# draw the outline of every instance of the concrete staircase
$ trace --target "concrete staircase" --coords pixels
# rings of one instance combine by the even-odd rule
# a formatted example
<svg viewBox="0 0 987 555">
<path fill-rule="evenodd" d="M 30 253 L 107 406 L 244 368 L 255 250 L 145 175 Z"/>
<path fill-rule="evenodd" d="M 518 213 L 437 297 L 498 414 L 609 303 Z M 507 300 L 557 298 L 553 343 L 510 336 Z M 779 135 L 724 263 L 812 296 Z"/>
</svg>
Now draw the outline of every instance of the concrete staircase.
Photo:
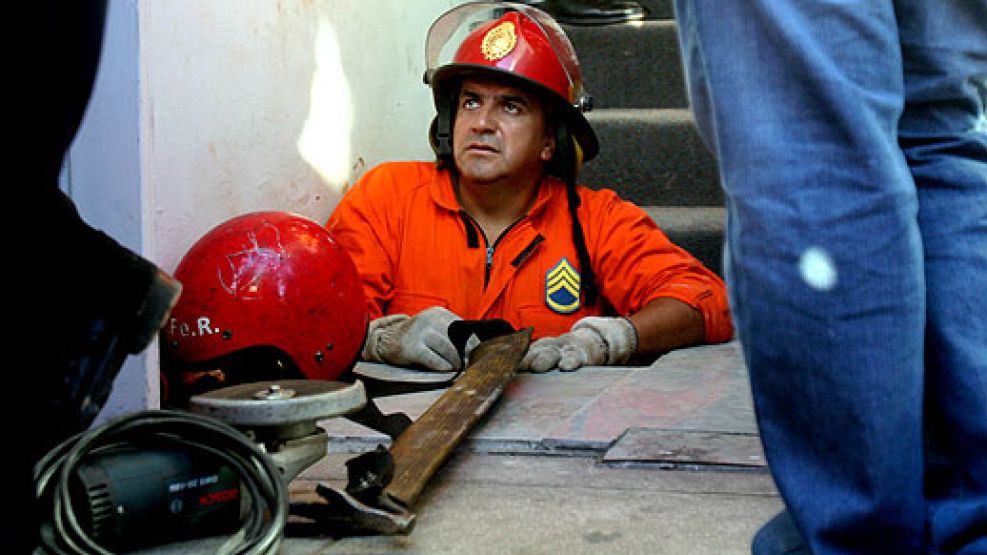
<svg viewBox="0 0 987 555">
<path fill-rule="evenodd" d="M 699 137 L 689 109 L 671 0 L 642 0 L 650 12 L 649 19 L 641 23 L 598 26 L 564 26 L 579 56 L 587 89 L 594 98 L 594 110 L 587 115 L 600 139 L 601 151 L 598 157 L 584 166 L 579 181 L 592 188 L 609 188 L 645 209 L 674 242 L 690 252 L 718 274 L 722 275 L 722 251 L 725 216 L 723 196 L 714 159 Z"/>
</svg>

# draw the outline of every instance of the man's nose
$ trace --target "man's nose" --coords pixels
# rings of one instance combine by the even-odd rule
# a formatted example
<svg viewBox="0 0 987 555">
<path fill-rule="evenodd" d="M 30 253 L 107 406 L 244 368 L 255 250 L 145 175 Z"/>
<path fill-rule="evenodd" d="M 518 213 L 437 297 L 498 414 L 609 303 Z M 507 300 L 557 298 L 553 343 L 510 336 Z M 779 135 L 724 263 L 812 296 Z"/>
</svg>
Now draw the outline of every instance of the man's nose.
<svg viewBox="0 0 987 555">
<path fill-rule="evenodd" d="M 481 106 L 474 111 L 473 128 L 478 131 L 491 129 L 495 126 L 497 121 L 496 116 L 496 112 L 493 107 L 487 104 Z"/>
</svg>

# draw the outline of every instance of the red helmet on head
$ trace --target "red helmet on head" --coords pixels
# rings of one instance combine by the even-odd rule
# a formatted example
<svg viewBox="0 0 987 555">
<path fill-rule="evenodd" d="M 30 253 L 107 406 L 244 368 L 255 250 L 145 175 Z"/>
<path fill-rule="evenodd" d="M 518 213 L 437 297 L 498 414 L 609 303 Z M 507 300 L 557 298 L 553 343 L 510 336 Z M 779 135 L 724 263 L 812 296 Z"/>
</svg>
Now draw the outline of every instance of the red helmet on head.
<svg viewBox="0 0 987 555">
<path fill-rule="evenodd" d="M 174 275 L 183 285 L 183 293 L 162 331 L 162 368 L 167 384 L 176 389 L 177 378 L 189 394 L 223 385 L 283 378 L 335 379 L 354 365 L 364 341 L 368 322 L 367 305 L 357 271 L 349 255 L 322 226 L 306 218 L 285 212 L 258 212 L 237 217 L 213 228 L 194 244 L 181 261 Z"/>
<path fill-rule="evenodd" d="M 562 28 L 546 13 L 530 6 L 496 1 L 466 3 L 447 11 L 431 25 L 426 43 L 426 82 L 431 85 L 438 115 L 433 131 L 433 144 L 440 156 L 444 156 L 451 127 L 451 103 L 461 77 L 479 73 L 499 75 L 517 81 L 520 85 L 543 92 L 548 99 L 561 108 L 563 118 L 580 151 L 579 161 L 592 159 L 599 149 L 597 137 L 582 113 L 591 109 L 591 97 L 584 91 L 580 66 L 573 47 Z"/>
</svg>

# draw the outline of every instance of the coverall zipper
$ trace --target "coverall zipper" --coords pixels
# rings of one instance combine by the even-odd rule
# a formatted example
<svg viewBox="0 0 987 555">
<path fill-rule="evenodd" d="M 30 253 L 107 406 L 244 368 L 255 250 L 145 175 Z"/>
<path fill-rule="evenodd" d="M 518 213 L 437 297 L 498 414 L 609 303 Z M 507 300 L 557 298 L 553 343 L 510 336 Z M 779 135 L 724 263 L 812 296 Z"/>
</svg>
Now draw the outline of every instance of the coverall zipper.
<svg viewBox="0 0 987 555">
<path fill-rule="evenodd" d="M 464 211 L 459 211 L 462 219 L 474 228 L 483 239 L 485 245 L 487 245 L 485 250 L 486 256 L 485 262 L 484 289 L 487 287 L 492 267 L 494 251 L 502 238 L 507 235 L 510 230 L 528 216 L 524 215 L 504 229 L 502 233 L 497 238 L 491 246 L 483 230 L 475 220 L 474 218 Z M 539 235 L 534 241 L 539 242 L 543 238 Z"/>
</svg>

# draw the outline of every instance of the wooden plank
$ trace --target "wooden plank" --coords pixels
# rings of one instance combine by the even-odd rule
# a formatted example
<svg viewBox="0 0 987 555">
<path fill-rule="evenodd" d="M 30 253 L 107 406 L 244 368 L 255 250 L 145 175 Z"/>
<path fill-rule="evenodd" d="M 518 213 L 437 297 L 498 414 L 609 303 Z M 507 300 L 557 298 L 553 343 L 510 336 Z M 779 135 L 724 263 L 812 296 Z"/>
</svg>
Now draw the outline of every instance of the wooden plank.
<svg viewBox="0 0 987 555">
<path fill-rule="evenodd" d="M 472 363 L 444 394 L 417 420 L 396 439 L 390 450 L 395 462 L 395 475 L 385 491 L 387 497 L 407 509 L 414 504 L 424 487 L 461 441 L 501 395 L 505 387 L 515 376 L 521 360 L 530 342 L 531 330 L 527 329 L 515 333 L 483 342 L 471 354 Z"/>
</svg>

